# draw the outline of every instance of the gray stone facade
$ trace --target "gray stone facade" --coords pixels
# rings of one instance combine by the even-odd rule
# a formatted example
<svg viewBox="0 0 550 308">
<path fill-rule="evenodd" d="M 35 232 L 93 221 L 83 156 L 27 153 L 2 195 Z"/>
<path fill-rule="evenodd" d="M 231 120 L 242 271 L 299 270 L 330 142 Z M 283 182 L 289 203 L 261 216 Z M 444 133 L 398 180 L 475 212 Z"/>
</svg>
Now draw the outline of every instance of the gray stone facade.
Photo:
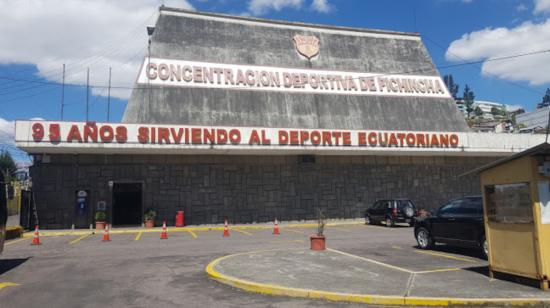
<svg viewBox="0 0 550 308">
<path fill-rule="evenodd" d="M 418 34 L 298 23 L 181 10 L 163 7 L 156 23 L 151 45 L 151 57 L 158 58 L 217 63 L 370 73 L 434 76 L 439 75 L 427 51 Z M 470 130 L 452 98 L 419 97 L 319 94 L 203 88 L 135 85 L 121 122 L 128 123 L 199 125 L 255 127 L 396 130 L 463 132 Z M 316 36 L 320 41 L 320 53 L 314 60 L 309 61 L 298 55 L 292 39 L 295 34 Z"/>
<path fill-rule="evenodd" d="M 151 207 L 157 210 L 157 224 L 165 219 L 173 225 L 176 210 L 185 210 L 186 224 L 220 223 L 226 218 L 232 223 L 246 223 L 271 221 L 276 217 L 283 221 L 313 219 L 316 207 L 324 208 L 329 218 L 345 218 L 362 217 L 364 210 L 378 198 L 407 197 L 412 199 L 419 208 L 435 209 L 447 200 L 466 195 L 479 194 L 479 180 L 475 175 L 457 179 L 458 175 L 494 160 L 486 157 L 450 157 L 316 156 L 314 163 L 304 163 L 299 156 L 263 156 L 113 155 L 51 155 L 51 163 L 38 163 L 31 167 L 31 172 L 41 228 L 70 228 L 74 219 L 75 195 L 76 190 L 89 190 L 91 205 L 88 209 L 88 224 L 93 222 L 94 208 L 98 201 L 107 201 L 108 220 L 111 212 L 112 193 L 108 182 L 142 182 L 143 196 L 143 209 Z"/>
</svg>

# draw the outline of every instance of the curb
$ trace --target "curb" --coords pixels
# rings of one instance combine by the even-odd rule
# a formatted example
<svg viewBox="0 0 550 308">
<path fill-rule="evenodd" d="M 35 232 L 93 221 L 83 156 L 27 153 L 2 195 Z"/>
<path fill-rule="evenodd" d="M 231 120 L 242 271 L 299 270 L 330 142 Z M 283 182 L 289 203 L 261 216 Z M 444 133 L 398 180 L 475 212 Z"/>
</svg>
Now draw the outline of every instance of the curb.
<svg viewBox="0 0 550 308">
<path fill-rule="evenodd" d="M 204 227 L 168 227 L 167 232 L 184 232 L 207 231 L 223 231 L 224 227 L 221 224 L 220 226 Z M 85 229 L 78 231 L 54 231 L 40 230 L 40 236 L 53 236 L 76 235 L 83 235 L 97 233 L 99 232 L 95 230 L 91 231 Z M 133 234 L 141 232 L 144 233 L 158 233 L 162 232 L 162 228 L 157 228 L 149 229 L 142 228 L 138 229 L 132 229 L 122 230 L 110 229 L 109 234 Z M 274 226 L 266 225 L 230 225 L 229 230 L 264 230 L 268 229 L 271 230 Z M 298 224 L 279 225 L 280 229 L 283 230 L 287 228 L 316 228 L 318 223 L 302 223 Z M 327 223 L 326 226 L 362 225 L 365 223 L 358 221 L 352 222 L 339 222 Z M 25 232 L 22 237 L 27 238 L 33 237 L 33 231 Z"/>
<path fill-rule="evenodd" d="M 19 238 L 24 236 L 24 231 L 22 227 L 20 226 L 16 226 L 14 227 L 8 227 L 6 228 L 6 232 L 5 239 L 8 240 Z"/>
<path fill-rule="evenodd" d="M 263 250 L 229 255 L 215 259 L 206 266 L 205 271 L 211 278 L 221 283 L 228 285 L 250 292 L 269 295 L 319 299 L 337 302 L 346 302 L 383 305 L 418 306 L 442 306 L 465 305 L 474 305 L 523 306 L 530 306 L 550 304 L 550 298 L 458 298 L 436 297 L 416 297 L 394 296 L 359 294 L 341 293 L 317 290 L 287 287 L 278 285 L 259 283 L 254 282 L 237 278 L 223 274 L 215 270 L 215 266 L 220 262 L 235 256 L 266 251 L 267 250 Z"/>
</svg>

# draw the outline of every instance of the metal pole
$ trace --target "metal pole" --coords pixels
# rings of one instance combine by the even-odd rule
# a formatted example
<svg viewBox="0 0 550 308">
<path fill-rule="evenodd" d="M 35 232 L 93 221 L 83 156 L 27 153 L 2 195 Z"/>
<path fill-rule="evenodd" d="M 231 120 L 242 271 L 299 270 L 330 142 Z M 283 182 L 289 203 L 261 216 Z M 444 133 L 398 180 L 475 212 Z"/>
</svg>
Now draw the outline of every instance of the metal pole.
<svg viewBox="0 0 550 308">
<path fill-rule="evenodd" d="M 88 122 L 89 118 L 89 66 L 87 69 L 87 78 L 86 95 L 86 122 Z"/>
<path fill-rule="evenodd" d="M 65 80 L 65 64 L 63 64 L 63 69 L 62 86 L 61 103 L 61 120 L 63 120 L 64 114 L 64 98 Z"/>
<path fill-rule="evenodd" d="M 151 93 L 150 80 L 151 79 L 147 78 L 148 98 L 148 102 L 147 109 L 150 110 L 151 102 Z M 151 36 L 149 36 L 148 45 L 148 64 L 146 70 L 150 69 L 149 68 L 151 55 L 150 49 L 151 51 Z"/>
<path fill-rule="evenodd" d="M 109 71 L 109 81 L 108 92 L 107 113 L 107 122 L 111 121 L 110 120 L 110 103 L 111 95 L 110 97 L 111 85 L 111 73 L 112 69 L 110 66 Z"/>
<path fill-rule="evenodd" d="M 545 143 L 549 142 L 548 141 L 548 139 L 550 128 L 550 106 L 548 106 L 548 114 L 549 112 L 548 118 L 546 132 L 546 138 Z"/>
</svg>

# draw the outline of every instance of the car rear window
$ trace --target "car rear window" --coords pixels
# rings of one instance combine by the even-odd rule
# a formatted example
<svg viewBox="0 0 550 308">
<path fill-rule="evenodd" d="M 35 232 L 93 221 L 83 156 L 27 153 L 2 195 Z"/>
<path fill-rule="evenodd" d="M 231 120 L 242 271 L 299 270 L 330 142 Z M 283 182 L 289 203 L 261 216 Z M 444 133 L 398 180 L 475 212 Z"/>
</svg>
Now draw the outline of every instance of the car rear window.
<svg viewBox="0 0 550 308">
<path fill-rule="evenodd" d="M 407 206 L 409 206 L 413 208 L 415 208 L 414 204 L 409 200 L 398 200 L 396 201 L 398 205 L 398 209 L 402 209 Z"/>
</svg>

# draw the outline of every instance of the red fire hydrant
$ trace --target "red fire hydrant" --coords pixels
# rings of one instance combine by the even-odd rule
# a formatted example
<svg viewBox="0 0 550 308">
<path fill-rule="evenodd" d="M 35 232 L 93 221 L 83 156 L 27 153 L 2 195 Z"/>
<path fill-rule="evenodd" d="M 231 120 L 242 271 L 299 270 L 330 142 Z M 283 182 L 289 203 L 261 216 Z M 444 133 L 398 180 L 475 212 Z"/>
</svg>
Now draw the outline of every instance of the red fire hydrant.
<svg viewBox="0 0 550 308">
<path fill-rule="evenodd" d="M 182 211 L 177 211 L 177 213 L 175 219 L 175 226 L 178 227 L 183 227 L 184 225 L 184 212 Z"/>
</svg>

